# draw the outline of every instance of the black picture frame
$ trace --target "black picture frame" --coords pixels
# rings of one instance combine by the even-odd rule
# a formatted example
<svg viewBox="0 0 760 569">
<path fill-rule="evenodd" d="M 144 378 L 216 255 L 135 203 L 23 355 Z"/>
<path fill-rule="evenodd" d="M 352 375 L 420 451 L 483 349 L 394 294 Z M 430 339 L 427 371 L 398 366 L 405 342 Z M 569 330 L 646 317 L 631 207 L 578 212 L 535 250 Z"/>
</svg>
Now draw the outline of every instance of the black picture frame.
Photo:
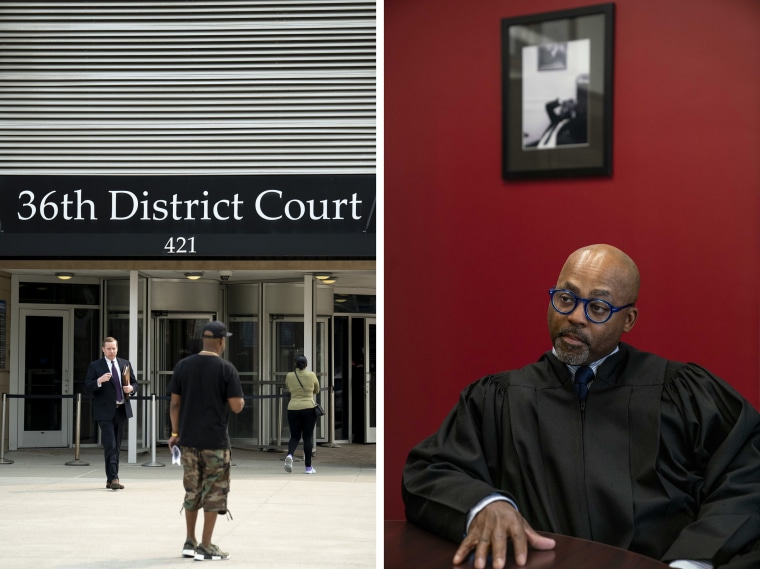
<svg viewBox="0 0 760 569">
<path fill-rule="evenodd" d="M 501 19 L 502 59 L 502 134 L 503 138 L 502 159 L 503 179 L 508 180 L 539 178 L 587 176 L 611 176 L 612 170 L 614 19 L 615 6 L 612 2 L 586 7 Z"/>
</svg>

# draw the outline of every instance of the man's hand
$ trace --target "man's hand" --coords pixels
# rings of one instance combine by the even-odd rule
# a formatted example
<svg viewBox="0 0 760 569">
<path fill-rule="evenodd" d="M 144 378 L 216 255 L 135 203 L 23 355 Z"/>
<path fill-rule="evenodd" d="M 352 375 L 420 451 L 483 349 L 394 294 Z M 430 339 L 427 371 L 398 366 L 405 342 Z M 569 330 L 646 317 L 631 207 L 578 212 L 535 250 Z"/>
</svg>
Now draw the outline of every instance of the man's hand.
<svg viewBox="0 0 760 569">
<path fill-rule="evenodd" d="M 546 550 L 555 548 L 555 541 L 534 531 L 523 517 L 507 501 L 495 501 L 488 505 L 475 516 L 470 525 L 468 534 L 458 548 L 453 559 L 455 565 L 463 563 L 474 548 L 474 568 L 485 569 L 489 551 L 491 552 L 493 569 L 503 569 L 506 562 L 507 540 L 511 538 L 517 566 L 525 565 L 529 546 L 535 549 Z"/>
</svg>

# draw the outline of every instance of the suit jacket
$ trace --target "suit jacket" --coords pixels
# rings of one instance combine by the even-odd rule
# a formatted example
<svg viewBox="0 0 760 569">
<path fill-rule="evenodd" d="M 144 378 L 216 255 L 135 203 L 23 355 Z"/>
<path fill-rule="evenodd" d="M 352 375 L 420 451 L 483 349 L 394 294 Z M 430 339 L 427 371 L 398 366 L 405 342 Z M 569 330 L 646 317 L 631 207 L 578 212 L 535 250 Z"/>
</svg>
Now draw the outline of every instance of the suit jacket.
<svg viewBox="0 0 760 569">
<path fill-rule="evenodd" d="M 105 382 L 98 388 L 96 379 L 106 373 L 111 373 L 105 357 L 101 357 L 97 361 L 90 362 L 84 384 L 84 392 L 93 394 L 93 419 L 97 421 L 112 420 L 116 411 L 116 389 L 111 381 Z M 124 371 L 129 365 L 130 375 L 130 384 L 133 388 L 132 393 L 124 397 L 125 410 L 128 418 L 134 416 L 128 398 L 137 394 L 138 386 L 136 375 L 133 367 L 128 360 L 117 357 L 116 360 L 123 383 Z"/>
</svg>

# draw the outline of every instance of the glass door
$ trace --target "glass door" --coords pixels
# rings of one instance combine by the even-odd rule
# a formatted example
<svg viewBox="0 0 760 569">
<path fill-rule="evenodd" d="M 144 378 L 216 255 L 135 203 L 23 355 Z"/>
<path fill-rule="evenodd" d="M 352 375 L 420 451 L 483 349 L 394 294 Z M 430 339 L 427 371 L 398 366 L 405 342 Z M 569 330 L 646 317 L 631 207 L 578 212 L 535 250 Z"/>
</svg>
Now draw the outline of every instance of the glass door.
<svg viewBox="0 0 760 569">
<path fill-rule="evenodd" d="M 268 415 L 273 418 L 273 425 L 276 430 L 273 434 L 275 444 L 286 445 L 290 436 L 289 426 L 287 419 L 288 393 L 284 386 L 287 373 L 293 370 L 295 357 L 304 353 L 304 324 L 302 318 L 286 318 L 273 321 L 273 355 L 271 363 L 272 381 L 270 386 L 272 395 L 277 396 L 267 401 L 274 401 Z M 319 318 L 316 323 L 316 352 L 313 357 L 313 361 L 309 361 L 307 369 L 314 372 L 320 381 L 320 386 L 323 390 L 327 385 L 327 319 Z M 315 442 L 325 440 L 327 435 L 326 419 L 330 414 L 327 390 L 321 392 L 317 399 L 325 409 L 326 415 L 317 420 Z"/>
<path fill-rule="evenodd" d="M 245 397 L 253 396 L 251 401 L 246 400 L 246 404 L 243 410 L 238 414 L 230 413 L 229 420 L 229 433 L 231 438 L 235 440 L 237 444 L 248 446 L 262 445 L 261 430 L 261 419 L 265 414 L 265 401 L 262 397 L 265 391 L 265 386 L 261 383 L 259 350 L 260 340 L 258 321 L 256 316 L 230 316 L 228 320 L 228 328 L 232 335 L 227 341 L 226 356 L 238 371 Z"/>
<path fill-rule="evenodd" d="M 72 409 L 72 398 L 62 398 L 73 394 L 73 384 L 70 357 L 70 314 L 68 310 L 44 310 L 20 309 L 20 325 L 21 353 L 19 370 L 24 398 L 18 415 L 20 438 L 19 447 L 65 447 L 69 446 Z"/>
<path fill-rule="evenodd" d="M 155 367 L 156 379 L 154 385 L 156 397 L 164 397 L 157 402 L 156 432 L 158 441 L 164 442 L 169 439 L 171 432 L 171 422 L 169 414 L 168 387 L 174 368 L 179 361 L 185 357 L 199 352 L 203 346 L 200 338 L 202 327 L 211 320 L 213 315 L 199 314 L 173 314 L 169 316 L 161 316 L 156 318 L 155 325 L 155 348 L 154 352 L 156 359 Z"/>
<path fill-rule="evenodd" d="M 365 407 L 364 414 L 365 420 L 364 425 L 365 435 L 364 440 L 368 443 L 376 443 L 376 393 L 377 389 L 376 382 L 376 318 L 367 318 L 365 321 L 365 355 L 364 368 L 365 372 L 364 377 L 365 388 L 364 401 Z"/>
<path fill-rule="evenodd" d="M 377 396 L 376 373 L 376 317 L 349 317 L 335 316 L 334 321 L 334 357 L 335 361 L 334 386 L 336 416 L 341 422 L 336 419 L 335 431 L 337 439 L 342 439 L 355 443 L 376 443 Z"/>
</svg>

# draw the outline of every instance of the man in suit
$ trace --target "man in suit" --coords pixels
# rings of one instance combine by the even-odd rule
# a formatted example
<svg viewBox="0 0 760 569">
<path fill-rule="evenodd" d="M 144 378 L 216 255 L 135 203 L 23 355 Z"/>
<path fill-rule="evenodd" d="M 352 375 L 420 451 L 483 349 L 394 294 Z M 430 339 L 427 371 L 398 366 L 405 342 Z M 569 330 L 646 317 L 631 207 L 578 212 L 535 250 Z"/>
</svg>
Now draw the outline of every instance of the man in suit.
<svg viewBox="0 0 760 569">
<path fill-rule="evenodd" d="M 136 395 L 138 387 L 137 378 L 131 365 L 127 360 L 117 357 L 118 343 L 114 337 L 108 337 L 103 341 L 102 350 L 104 357 L 90 363 L 85 380 L 84 389 L 85 393 L 91 393 L 93 397 L 93 417 L 100 427 L 102 444 L 104 449 L 105 467 L 107 479 L 106 487 L 114 490 L 125 489 L 119 480 L 119 456 L 121 444 L 127 420 L 133 416 L 129 398 Z"/>
</svg>

